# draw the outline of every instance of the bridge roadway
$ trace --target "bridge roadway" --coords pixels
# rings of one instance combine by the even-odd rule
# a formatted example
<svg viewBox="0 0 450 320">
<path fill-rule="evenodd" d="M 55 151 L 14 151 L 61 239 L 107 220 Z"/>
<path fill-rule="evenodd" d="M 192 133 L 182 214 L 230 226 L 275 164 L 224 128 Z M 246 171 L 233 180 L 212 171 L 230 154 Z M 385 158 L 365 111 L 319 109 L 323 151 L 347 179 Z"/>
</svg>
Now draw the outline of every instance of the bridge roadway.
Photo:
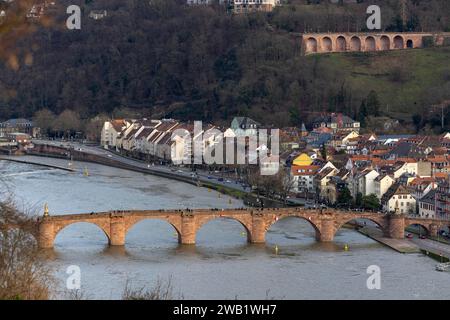
<svg viewBox="0 0 450 320">
<path fill-rule="evenodd" d="M 125 244 L 126 234 L 134 225 L 143 220 L 148 219 L 164 220 L 173 226 L 178 235 L 178 239 L 181 244 L 195 244 L 196 236 L 199 229 L 209 221 L 221 218 L 237 220 L 245 229 L 247 233 L 247 238 L 250 243 L 264 243 L 267 230 L 277 221 L 289 217 L 296 217 L 307 221 L 315 228 L 317 241 L 333 241 L 336 232 L 345 224 L 356 219 L 367 219 L 377 224 L 385 237 L 395 239 L 403 239 L 405 234 L 405 228 L 413 224 L 422 225 L 430 235 L 436 236 L 439 229 L 450 225 L 450 220 L 428 219 L 414 218 L 402 215 L 376 213 L 372 212 L 358 212 L 329 209 L 282 208 L 270 208 L 266 209 L 207 209 L 120 211 L 66 215 L 51 215 L 40 217 L 36 222 L 36 235 L 40 248 L 52 248 L 56 237 L 61 230 L 74 223 L 92 223 L 99 227 L 107 236 L 110 245 L 121 246 Z"/>
</svg>

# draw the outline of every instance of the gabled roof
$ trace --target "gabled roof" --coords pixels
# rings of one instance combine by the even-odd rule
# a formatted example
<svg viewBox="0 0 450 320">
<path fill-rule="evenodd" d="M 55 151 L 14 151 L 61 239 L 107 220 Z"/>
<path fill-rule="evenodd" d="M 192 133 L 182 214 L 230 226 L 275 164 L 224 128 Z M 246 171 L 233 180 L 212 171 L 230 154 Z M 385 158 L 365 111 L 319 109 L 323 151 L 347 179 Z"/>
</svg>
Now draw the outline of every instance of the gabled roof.
<svg viewBox="0 0 450 320">
<path fill-rule="evenodd" d="M 256 121 L 248 117 L 235 117 L 233 120 L 234 122 L 235 120 L 240 128 L 244 127 L 246 128 L 250 125 L 255 125 L 256 127 L 260 126 L 260 123 L 256 122 Z"/>
<path fill-rule="evenodd" d="M 357 122 L 345 115 L 338 113 L 333 113 L 329 114 L 321 115 L 313 120 L 313 123 L 337 123 L 341 122 L 344 124 L 351 124 Z"/>
<path fill-rule="evenodd" d="M 382 199 L 383 202 L 387 202 L 390 199 L 395 195 L 408 195 L 412 194 L 402 185 L 398 184 L 393 184 L 386 192 L 383 196 Z"/>
<path fill-rule="evenodd" d="M 335 169 L 331 167 L 328 167 L 324 169 L 318 173 L 315 177 L 315 179 L 319 179 L 320 180 L 326 177 L 334 171 Z"/>
<path fill-rule="evenodd" d="M 435 202 L 435 198 L 437 191 L 438 190 L 432 189 L 434 190 L 430 190 L 426 195 L 422 197 L 419 201 L 423 203 L 433 204 L 434 206 Z"/>
<path fill-rule="evenodd" d="M 15 119 L 10 119 L 0 124 L 1 127 L 9 127 L 26 126 L 32 126 L 33 123 L 29 120 L 22 118 L 19 118 Z"/>
</svg>

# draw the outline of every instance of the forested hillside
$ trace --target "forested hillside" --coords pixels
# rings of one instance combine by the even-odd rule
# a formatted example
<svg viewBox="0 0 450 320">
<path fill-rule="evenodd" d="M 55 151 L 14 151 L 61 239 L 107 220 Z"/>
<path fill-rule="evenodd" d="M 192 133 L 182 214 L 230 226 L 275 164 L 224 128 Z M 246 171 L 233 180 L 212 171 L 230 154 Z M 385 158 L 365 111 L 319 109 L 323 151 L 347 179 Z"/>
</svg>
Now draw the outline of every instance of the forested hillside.
<svg viewBox="0 0 450 320">
<path fill-rule="evenodd" d="M 0 118 L 25 116 L 30 118 L 37 110 L 48 109 L 57 114 L 67 109 L 74 110 L 83 120 L 97 115 L 118 116 L 132 113 L 145 116 L 228 121 L 233 115 L 248 115 L 266 124 L 285 125 L 298 125 L 309 111 L 342 111 L 361 120 L 370 115 L 396 115 L 402 113 L 420 125 L 433 120 L 428 112 L 429 106 L 450 98 L 450 48 L 441 48 L 372 54 L 339 54 L 303 57 L 300 53 L 299 33 L 306 31 L 364 31 L 367 2 L 346 5 L 331 4 L 327 1 L 292 1 L 270 13 L 231 15 L 218 6 L 187 7 L 183 1 L 167 0 L 140 1 L 136 0 L 99 0 L 73 1 L 59 0 L 50 13 L 54 24 L 48 27 L 38 26 L 32 34 L 20 40 L 16 47 L 20 64 L 14 68 L 2 64 L 0 72 Z M 399 0 L 371 0 L 370 4 L 381 4 L 383 29 L 390 31 L 450 31 L 450 7 L 447 0 L 408 0 L 407 21 L 402 21 Z M 65 7 L 69 4 L 78 4 L 83 8 L 82 29 L 73 31 L 65 29 Z M 97 9 L 108 10 L 107 17 L 98 21 L 89 18 L 89 11 Z"/>
</svg>

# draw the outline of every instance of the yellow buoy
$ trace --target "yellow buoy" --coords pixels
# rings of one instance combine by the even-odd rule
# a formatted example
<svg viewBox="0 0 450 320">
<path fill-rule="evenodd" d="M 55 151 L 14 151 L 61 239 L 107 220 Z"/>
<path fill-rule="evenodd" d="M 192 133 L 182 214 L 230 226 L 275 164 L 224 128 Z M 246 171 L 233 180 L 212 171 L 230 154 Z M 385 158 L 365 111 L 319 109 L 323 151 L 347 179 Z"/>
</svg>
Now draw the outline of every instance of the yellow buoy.
<svg viewBox="0 0 450 320">
<path fill-rule="evenodd" d="M 83 175 L 85 176 L 89 176 L 89 173 L 87 167 L 85 167 L 84 170 Z"/>
<path fill-rule="evenodd" d="M 349 248 L 348 244 L 345 244 L 344 249 L 344 251 L 348 251 L 349 249 Z"/>
<path fill-rule="evenodd" d="M 278 254 L 279 250 L 279 248 L 276 244 L 275 246 L 275 254 Z"/>
</svg>

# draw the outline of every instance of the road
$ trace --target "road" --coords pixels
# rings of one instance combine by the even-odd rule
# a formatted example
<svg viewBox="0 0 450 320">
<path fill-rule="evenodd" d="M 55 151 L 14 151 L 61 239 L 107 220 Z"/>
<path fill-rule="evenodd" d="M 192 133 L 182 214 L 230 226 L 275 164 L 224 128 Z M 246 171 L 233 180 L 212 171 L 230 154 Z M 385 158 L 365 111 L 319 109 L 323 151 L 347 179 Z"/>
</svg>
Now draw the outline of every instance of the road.
<svg viewBox="0 0 450 320">
<path fill-rule="evenodd" d="M 418 246 L 423 250 L 429 251 L 447 258 L 450 259 L 450 245 L 428 239 L 420 239 L 415 237 L 411 239 L 411 243 L 412 242 Z"/>
</svg>

